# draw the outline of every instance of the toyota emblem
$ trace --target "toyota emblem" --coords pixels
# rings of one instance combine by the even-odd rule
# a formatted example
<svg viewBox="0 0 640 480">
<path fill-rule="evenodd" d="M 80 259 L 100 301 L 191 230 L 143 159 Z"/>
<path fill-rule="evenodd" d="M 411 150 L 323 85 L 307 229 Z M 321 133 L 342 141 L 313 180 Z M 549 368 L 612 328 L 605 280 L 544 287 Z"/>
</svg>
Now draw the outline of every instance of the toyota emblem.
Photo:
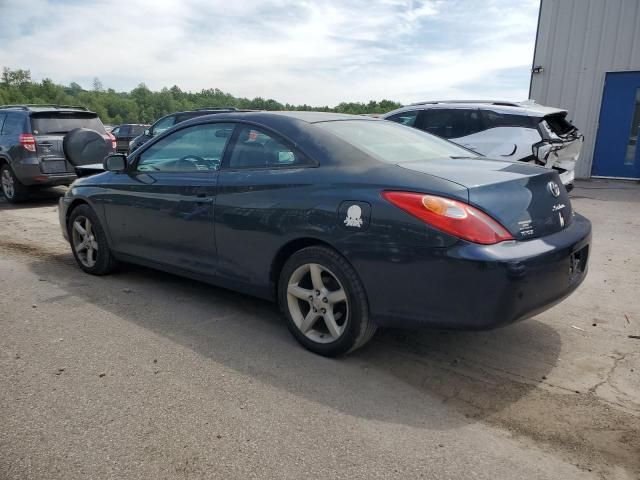
<svg viewBox="0 0 640 480">
<path fill-rule="evenodd" d="M 550 181 L 547 185 L 547 187 L 552 196 L 556 198 L 560 196 L 560 188 L 556 182 L 552 181 Z"/>
</svg>

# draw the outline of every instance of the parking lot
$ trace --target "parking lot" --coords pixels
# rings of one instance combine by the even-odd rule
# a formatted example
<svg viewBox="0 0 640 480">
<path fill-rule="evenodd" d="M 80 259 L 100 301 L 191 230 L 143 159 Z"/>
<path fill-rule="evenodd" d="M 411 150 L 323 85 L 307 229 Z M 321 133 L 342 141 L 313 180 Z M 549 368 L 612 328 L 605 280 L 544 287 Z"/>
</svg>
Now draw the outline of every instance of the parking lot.
<svg viewBox="0 0 640 480">
<path fill-rule="evenodd" d="M 348 357 L 334 361 L 308 353 L 291 338 L 275 306 L 236 293 L 140 267 L 125 266 L 109 277 L 94 277 L 81 273 L 59 231 L 55 190 L 28 204 L 0 205 L 0 479 L 149 478 L 549 478 L 637 478 L 640 473 L 640 239 L 640 188 L 634 183 L 595 181 L 579 183 L 572 194 L 574 208 L 593 222 L 594 236 L 589 276 L 579 290 L 562 303 L 528 321 L 490 332 L 379 331 L 372 343 Z"/>
</svg>

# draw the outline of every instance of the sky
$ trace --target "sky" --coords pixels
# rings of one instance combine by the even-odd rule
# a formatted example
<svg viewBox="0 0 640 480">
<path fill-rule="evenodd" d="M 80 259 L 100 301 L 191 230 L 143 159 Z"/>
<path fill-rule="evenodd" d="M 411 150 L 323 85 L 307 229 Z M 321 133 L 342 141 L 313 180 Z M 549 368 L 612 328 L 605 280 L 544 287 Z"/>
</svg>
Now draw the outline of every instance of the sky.
<svg viewBox="0 0 640 480">
<path fill-rule="evenodd" d="M 36 81 L 47 77 L 61 84 L 77 83 L 89 89 L 97 76 L 105 87 L 127 92 L 142 82 L 153 90 L 177 85 L 184 90 L 196 91 L 206 88 L 218 88 L 235 96 L 272 98 L 283 103 L 333 106 L 342 101 L 396 100 L 403 103 L 439 99 L 489 99 L 522 100 L 527 99 L 540 0 L 183 0 L 0 0 L 0 66 L 29 69 Z"/>
</svg>

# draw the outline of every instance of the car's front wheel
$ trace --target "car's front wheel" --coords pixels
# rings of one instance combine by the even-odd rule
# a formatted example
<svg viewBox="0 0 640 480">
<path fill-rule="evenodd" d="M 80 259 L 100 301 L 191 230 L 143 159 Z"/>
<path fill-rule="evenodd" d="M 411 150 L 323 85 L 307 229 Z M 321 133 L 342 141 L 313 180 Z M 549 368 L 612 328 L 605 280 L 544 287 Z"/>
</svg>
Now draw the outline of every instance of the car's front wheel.
<svg viewBox="0 0 640 480">
<path fill-rule="evenodd" d="M 4 164 L 0 169 L 0 182 L 2 193 L 6 200 L 11 203 L 18 203 L 27 199 L 29 195 L 29 189 L 18 180 L 8 164 Z"/>
<path fill-rule="evenodd" d="M 377 327 L 369 320 L 368 303 L 364 289 L 353 267 L 338 253 L 328 248 L 320 246 L 313 246 L 302 249 L 291 256 L 285 264 L 280 275 L 279 288 L 279 303 L 286 316 L 289 329 L 298 341 L 308 349 L 318 354 L 331 357 L 345 354 L 362 346 L 372 337 Z"/>
<path fill-rule="evenodd" d="M 73 209 L 69 217 L 68 225 L 69 237 L 73 254 L 80 268 L 86 272 L 95 275 L 104 275 L 109 273 L 116 267 L 116 261 L 108 245 L 105 233 L 96 214 L 89 205 L 83 204 Z"/>
</svg>

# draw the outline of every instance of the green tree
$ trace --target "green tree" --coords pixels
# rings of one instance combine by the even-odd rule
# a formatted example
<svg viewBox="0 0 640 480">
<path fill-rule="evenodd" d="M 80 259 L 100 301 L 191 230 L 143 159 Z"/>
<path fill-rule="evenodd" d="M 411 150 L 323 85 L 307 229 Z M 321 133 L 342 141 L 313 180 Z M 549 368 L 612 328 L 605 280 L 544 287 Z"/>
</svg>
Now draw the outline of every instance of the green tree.
<svg viewBox="0 0 640 480">
<path fill-rule="evenodd" d="M 178 85 L 152 92 L 143 82 L 129 92 L 118 92 L 111 88 L 105 89 L 98 77 L 94 77 L 91 90 L 85 90 L 75 81 L 66 86 L 61 85 L 46 77 L 39 83 L 33 81 L 29 70 L 4 67 L 0 77 L 0 104 L 27 103 L 44 103 L 82 105 L 98 113 L 104 123 L 116 124 L 125 122 L 136 123 L 151 123 L 163 115 L 176 111 L 210 107 L 232 107 L 271 110 L 309 110 L 358 114 L 371 113 L 384 113 L 401 106 L 398 102 L 387 100 L 376 101 L 372 100 L 367 103 L 355 102 L 342 102 L 335 107 L 286 104 L 281 103 L 274 99 L 236 97 L 217 88 L 204 89 L 198 92 L 183 91 Z"/>
</svg>

